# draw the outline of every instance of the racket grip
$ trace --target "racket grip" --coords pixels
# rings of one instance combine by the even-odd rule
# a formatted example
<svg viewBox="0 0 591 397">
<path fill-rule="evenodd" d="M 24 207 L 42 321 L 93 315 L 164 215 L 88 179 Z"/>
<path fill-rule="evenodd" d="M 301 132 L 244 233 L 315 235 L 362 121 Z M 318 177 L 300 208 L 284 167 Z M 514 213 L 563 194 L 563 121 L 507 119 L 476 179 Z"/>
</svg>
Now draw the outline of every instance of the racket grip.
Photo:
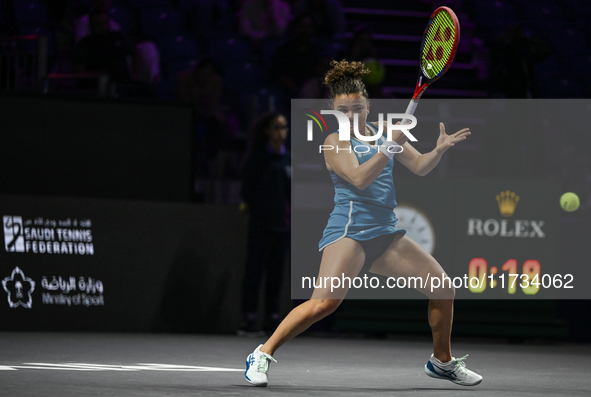
<svg viewBox="0 0 591 397">
<path fill-rule="evenodd" d="M 416 101 L 413 99 L 411 99 L 409 104 L 405 112 L 405 114 L 415 115 L 414 114 L 414 113 L 418 104 L 418 101 Z M 405 124 L 409 122 L 411 120 L 409 119 L 403 119 L 401 122 L 401 124 Z"/>
</svg>

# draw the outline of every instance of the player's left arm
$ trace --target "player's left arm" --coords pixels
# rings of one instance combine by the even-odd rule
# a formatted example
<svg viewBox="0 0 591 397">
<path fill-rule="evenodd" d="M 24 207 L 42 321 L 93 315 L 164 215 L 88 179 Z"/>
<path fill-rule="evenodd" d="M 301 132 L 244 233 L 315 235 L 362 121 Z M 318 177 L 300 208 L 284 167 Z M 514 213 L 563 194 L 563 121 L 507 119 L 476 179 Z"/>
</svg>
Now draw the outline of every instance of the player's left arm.
<svg viewBox="0 0 591 397">
<path fill-rule="evenodd" d="M 469 128 L 465 128 L 451 135 L 446 135 L 444 124 L 440 122 L 440 134 L 438 138 L 436 148 L 430 152 L 422 154 L 407 142 L 402 145 L 403 151 L 395 155 L 398 160 L 412 172 L 417 175 L 424 176 L 428 174 L 439 162 L 444 153 L 451 147 L 457 143 L 467 139 L 467 136 L 471 134 Z"/>
</svg>

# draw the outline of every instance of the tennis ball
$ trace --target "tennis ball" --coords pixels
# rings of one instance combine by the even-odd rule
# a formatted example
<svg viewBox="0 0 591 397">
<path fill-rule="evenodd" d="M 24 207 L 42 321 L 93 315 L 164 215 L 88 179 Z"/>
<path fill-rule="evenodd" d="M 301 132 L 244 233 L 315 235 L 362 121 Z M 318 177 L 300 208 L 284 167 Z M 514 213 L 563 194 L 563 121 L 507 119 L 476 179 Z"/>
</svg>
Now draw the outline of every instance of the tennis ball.
<svg viewBox="0 0 591 397">
<path fill-rule="evenodd" d="M 363 76 L 363 80 L 365 84 L 372 86 L 379 85 L 384 81 L 385 75 L 385 67 L 380 61 L 373 58 L 370 58 L 363 61 L 367 69 L 370 69 L 370 73 Z"/>
<path fill-rule="evenodd" d="M 580 202 L 579 198 L 576 194 L 571 192 L 567 192 L 562 195 L 560 199 L 560 204 L 563 209 L 568 212 L 571 212 L 577 210 L 580 204 Z"/>
</svg>

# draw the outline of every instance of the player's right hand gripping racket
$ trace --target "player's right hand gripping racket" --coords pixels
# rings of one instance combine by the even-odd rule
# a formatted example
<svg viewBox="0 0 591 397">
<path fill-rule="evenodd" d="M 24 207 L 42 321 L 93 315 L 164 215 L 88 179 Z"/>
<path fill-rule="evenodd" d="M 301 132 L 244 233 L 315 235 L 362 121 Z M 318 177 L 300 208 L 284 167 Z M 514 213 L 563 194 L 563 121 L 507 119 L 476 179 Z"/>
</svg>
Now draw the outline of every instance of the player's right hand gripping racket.
<svg viewBox="0 0 591 397">
<path fill-rule="evenodd" d="M 456 15 L 450 8 L 443 6 L 436 9 L 431 15 L 424 32 L 420 52 L 420 66 L 415 91 L 405 113 L 413 115 L 421 96 L 429 85 L 441 77 L 449 68 L 453 61 L 459 44 L 460 34 L 460 26 Z M 410 120 L 404 119 L 401 124 L 407 123 Z"/>
</svg>

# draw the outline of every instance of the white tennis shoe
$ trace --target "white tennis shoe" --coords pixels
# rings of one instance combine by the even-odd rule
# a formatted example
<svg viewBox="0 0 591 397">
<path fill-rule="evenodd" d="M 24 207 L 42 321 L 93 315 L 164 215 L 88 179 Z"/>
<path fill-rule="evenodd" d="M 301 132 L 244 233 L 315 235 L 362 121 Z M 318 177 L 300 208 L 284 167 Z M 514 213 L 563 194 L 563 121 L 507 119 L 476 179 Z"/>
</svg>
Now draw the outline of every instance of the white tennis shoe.
<svg viewBox="0 0 591 397">
<path fill-rule="evenodd" d="M 278 362 L 270 355 L 259 350 L 264 345 L 260 344 L 247 358 L 246 363 L 245 379 L 250 383 L 256 386 L 266 387 L 268 383 L 268 378 L 267 374 L 269 369 L 269 361 Z"/>
<path fill-rule="evenodd" d="M 453 358 L 449 363 L 443 363 L 432 355 L 430 359 L 425 366 L 425 373 L 429 376 L 438 379 L 449 380 L 457 384 L 465 386 L 474 386 L 480 384 L 482 380 L 482 376 L 466 368 L 466 366 L 463 360 L 469 356 L 467 355 L 461 358 Z"/>
</svg>

